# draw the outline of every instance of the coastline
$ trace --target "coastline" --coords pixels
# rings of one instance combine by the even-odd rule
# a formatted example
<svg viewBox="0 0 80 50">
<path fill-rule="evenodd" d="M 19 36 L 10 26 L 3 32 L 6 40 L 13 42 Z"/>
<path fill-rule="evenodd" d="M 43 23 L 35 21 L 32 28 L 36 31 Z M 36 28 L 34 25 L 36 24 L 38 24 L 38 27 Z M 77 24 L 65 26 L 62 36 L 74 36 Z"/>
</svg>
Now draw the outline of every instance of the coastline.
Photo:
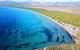
<svg viewBox="0 0 80 50">
<path fill-rule="evenodd" d="M 65 30 L 70 34 L 74 41 L 74 39 L 72 33 L 66 29 L 63 25 L 56 20 L 51 18 L 50 17 L 45 15 L 38 12 L 32 11 L 34 10 L 28 10 L 30 11 L 37 14 L 41 15 L 45 17 L 47 17 L 54 22 L 63 28 L 65 29 L 63 30 Z"/>
</svg>

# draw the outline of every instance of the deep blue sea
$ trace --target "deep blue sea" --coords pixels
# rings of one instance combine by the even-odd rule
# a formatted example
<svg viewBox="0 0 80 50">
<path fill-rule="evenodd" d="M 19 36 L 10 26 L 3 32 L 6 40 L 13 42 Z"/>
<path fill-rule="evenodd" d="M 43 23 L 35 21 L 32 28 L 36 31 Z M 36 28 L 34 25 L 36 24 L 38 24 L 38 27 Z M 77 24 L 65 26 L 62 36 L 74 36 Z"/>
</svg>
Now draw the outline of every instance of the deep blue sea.
<svg viewBox="0 0 80 50">
<path fill-rule="evenodd" d="M 38 48 L 42 48 L 50 46 L 55 46 L 65 44 L 74 44 L 75 42 L 71 35 L 63 28 L 56 23 L 52 21 L 52 20 L 45 16 L 41 15 L 37 13 L 35 13 L 29 10 L 25 9 L 14 8 L 8 7 L 0 7 L 0 50 L 33 50 Z"/>
</svg>

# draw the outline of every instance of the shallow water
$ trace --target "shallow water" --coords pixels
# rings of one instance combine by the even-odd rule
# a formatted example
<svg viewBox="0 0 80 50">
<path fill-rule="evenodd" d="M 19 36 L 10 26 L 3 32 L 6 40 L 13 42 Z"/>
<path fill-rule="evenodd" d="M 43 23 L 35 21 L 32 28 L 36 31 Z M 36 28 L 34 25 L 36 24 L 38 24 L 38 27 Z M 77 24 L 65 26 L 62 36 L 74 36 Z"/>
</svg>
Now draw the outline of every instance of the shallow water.
<svg viewBox="0 0 80 50">
<path fill-rule="evenodd" d="M 32 12 L 28 10 L 26 10 L 15 8 L 4 7 L 0 7 L 0 50 L 18 50 L 16 49 L 21 50 L 33 50 L 37 48 L 41 48 L 49 46 L 55 46 L 63 44 L 71 44 L 75 43 L 75 42 L 68 32 L 65 30 L 60 26 L 51 20 L 47 18 L 49 17 L 46 17 L 39 14 Z"/>
</svg>

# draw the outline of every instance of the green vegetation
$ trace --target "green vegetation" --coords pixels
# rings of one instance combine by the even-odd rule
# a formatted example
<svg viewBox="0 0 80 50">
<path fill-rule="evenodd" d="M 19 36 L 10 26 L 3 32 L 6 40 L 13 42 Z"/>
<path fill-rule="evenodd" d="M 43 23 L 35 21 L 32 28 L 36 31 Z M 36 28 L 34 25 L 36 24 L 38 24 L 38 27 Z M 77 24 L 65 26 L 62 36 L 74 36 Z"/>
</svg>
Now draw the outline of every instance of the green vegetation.
<svg viewBox="0 0 80 50">
<path fill-rule="evenodd" d="M 76 26 L 80 26 L 80 15 L 68 13 L 66 13 L 58 11 L 53 11 L 44 9 L 34 8 L 27 8 L 27 9 L 35 11 L 43 14 L 52 18 L 52 19 L 56 19 L 61 22 L 65 22 Z"/>
<path fill-rule="evenodd" d="M 55 19 L 61 22 L 64 22 L 69 23 L 76 26 L 80 26 L 80 15 L 68 13 L 57 11 L 53 11 L 45 9 L 33 8 L 28 8 L 28 9 L 33 11 L 38 12 L 47 16 L 52 17 L 50 18 Z M 47 47 L 46 50 L 79 50 L 80 48 L 80 44 L 67 44 L 65 45 L 55 46 Z M 44 48 L 39 48 L 41 49 L 37 49 L 40 50 L 44 50 Z"/>
<path fill-rule="evenodd" d="M 52 46 L 45 49 L 47 50 L 80 50 L 80 44 L 66 44 L 66 45 L 54 46 Z M 42 48 L 40 49 L 38 50 L 45 50 Z"/>
</svg>

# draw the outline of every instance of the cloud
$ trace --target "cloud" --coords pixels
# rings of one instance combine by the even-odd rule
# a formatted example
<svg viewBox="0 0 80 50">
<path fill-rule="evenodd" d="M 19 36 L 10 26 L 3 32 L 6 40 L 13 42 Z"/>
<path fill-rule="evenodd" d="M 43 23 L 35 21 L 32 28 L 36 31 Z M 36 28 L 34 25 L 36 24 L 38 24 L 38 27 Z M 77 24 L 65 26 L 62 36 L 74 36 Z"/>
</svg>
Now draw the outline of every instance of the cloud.
<svg viewBox="0 0 80 50">
<path fill-rule="evenodd" d="M 4 0 L 0 0 L 1 1 L 6 1 Z"/>
<path fill-rule="evenodd" d="M 49 1 L 54 2 L 71 2 L 76 1 L 74 2 L 79 1 L 80 1 L 80 0 L 0 0 L 1 1 L 11 1 L 22 2 L 29 1 L 30 2 L 34 1 L 45 2 L 51 2 Z"/>
<path fill-rule="evenodd" d="M 28 0 L 12 0 L 10 1 L 22 2 L 26 1 Z"/>
</svg>

